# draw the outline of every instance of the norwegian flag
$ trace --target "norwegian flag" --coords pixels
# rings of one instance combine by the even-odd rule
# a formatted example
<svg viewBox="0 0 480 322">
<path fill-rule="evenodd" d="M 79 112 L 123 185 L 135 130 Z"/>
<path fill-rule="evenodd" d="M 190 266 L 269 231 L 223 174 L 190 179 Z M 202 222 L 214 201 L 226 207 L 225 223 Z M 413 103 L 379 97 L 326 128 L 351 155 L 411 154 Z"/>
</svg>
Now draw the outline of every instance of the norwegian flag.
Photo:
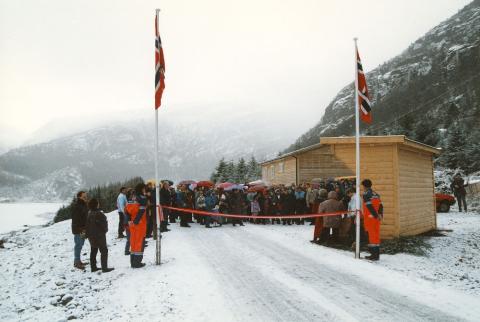
<svg viewBox="0 0 480 322">
<path fill-rule="evenodd" d="M 158 109 L 161 105 L 161 100 L 164 88 L 165 88 L 165 64 L 163 50 L 160 36 L 158 30 L 158 14 L 155 17 L 155 109 Z"/>
<path fill-rule="evenodd" d="M 372 121 L 371 105 L 366 81 L 361 61 L 359 54 L 357 49 L 357 65 L 358 83 L 358 87 L 357 91 L 358 95 L 358 102 L 360 111 L 360 117 L 363 122 L 370 124 Z"/>
</svg>

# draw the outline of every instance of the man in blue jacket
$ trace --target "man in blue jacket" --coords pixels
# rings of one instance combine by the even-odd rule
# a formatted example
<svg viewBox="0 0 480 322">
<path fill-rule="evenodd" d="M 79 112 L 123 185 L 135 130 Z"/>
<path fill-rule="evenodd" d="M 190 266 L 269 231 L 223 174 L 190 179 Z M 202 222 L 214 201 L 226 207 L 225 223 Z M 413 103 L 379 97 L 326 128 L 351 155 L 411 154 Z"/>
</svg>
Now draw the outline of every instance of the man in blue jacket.
<svg viewBox="0 0 480 322">
<path fill-rule="evenodd" d="M 125 236 L 123 233 L 125 229 L 124 225 L 125 219 L 125 207 L 127 203 L 126 191 L 126 187 L 122 187 L 117 198 L 117 208 L 119 217 L 118 232 L 118 238 L 124 238 Z"/>
</svg>

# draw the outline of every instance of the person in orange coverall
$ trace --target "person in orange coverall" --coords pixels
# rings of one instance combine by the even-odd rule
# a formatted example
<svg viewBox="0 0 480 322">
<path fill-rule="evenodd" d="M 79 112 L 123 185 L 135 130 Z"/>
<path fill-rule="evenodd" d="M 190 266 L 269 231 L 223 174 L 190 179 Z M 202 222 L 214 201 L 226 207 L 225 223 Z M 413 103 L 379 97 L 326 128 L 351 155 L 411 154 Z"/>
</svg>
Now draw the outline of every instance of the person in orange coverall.
<svg viewBox="0 0 480 322">
<path fill-rule="evenodd" d="M 369 242 L 368 247 L 371 255 L 365 258 L 373 261 L 379 260 L 380 254 L 380 225 L 383 218 L 383 206 L 380 197 L 376 192 L 372 190 L 372 182 L 370 179 L 366 179 L 361 182 L 364 191 L 363 196 L 363 209 L 364 225 L 365 229 L 368 234 L 368 240 Z"/>
<path fill-rule="evenodd" d="M 135 193 L 134 202 L 127 204 L 126 211 L 130 217 L 129 225 L 130 237 L 130 260 L 132 269 L 146 266 L 143 262 L 142 264 L 144 245 L 147 227 L 146 208 L 147 204 L 146 191 L 146 187 L 144 183 L 138 183 L 135 188 Z"/>
</svg>

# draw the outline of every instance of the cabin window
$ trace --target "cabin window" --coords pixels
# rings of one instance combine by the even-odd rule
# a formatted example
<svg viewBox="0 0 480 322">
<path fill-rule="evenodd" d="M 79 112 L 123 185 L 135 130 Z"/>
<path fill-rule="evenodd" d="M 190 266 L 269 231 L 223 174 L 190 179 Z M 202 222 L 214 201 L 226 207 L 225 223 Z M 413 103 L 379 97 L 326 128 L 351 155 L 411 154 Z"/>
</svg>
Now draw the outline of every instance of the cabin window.
<svg viewBox="0 0 480 322">
<path fill-rule="evenodd" d="M 278 172 L 281 173 L 285 172 L 284 171 L 284 162 L 280 162 L 279 164 L 279 168 Z"/>
<path fill-rule="evenodd" d="M 270 168 L 270 177 L 273 178 L 275 177 L 275 167 L 273 164 Z"/>
<path fill-rule="evenodd" d="M 267 168 L 264 167 L 262 170 L 262 178 L 265 178 L 266 180 L 267 176 Z"/>
</svg>

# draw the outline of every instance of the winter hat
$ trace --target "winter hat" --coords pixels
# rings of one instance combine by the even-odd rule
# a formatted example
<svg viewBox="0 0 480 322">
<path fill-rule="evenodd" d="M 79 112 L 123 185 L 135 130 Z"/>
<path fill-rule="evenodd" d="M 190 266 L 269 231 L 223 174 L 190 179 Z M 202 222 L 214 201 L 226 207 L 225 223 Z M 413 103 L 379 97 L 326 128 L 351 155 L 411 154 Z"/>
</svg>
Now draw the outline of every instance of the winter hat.
<svg viewBox="0 0 480 322">
<path fill-rule="evenodd" d="M 337 193 L 334 191 L 330 191 L 328 194 L 328 199 L 336 199 L 337 197 Z"/>
</svg>

